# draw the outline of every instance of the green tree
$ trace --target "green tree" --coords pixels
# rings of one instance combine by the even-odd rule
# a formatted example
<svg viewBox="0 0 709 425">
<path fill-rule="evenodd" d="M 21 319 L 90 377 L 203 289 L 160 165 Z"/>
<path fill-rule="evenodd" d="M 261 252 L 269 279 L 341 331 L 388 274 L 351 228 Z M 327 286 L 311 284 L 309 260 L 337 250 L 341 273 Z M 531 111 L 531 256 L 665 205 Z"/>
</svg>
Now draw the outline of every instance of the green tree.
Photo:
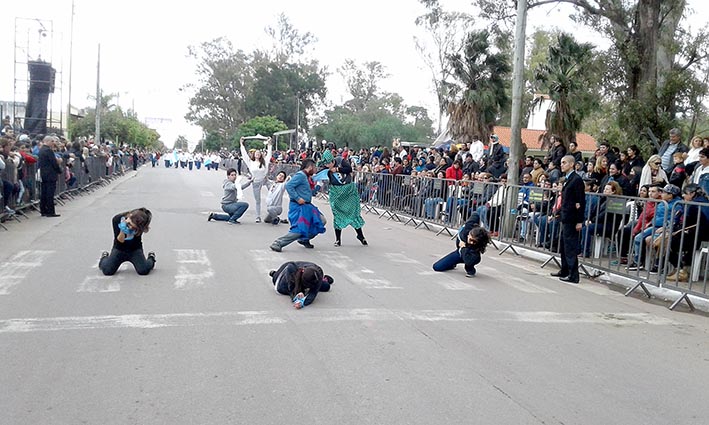
<svg viewBox="0 0 709 425">
<path fill-rule="evenodd" d="M 431 73 L 431 79 L 436 95 L 438 103 L 438 133 L 442 132 L 441 127 L 446 109 L 446 98 L 448 94 L 444 84 L 452 76 L 452 66 L 446 57 L 460 52 L 463 46 L 465 35 L 474 23 L 472 16 L 458 12 L 447 12 L 441 6 L 438 0 L 419 0 L 427 8 L 427 13 L 416 18 L 415 24 L 424 30 L 425 36 L 414 36 L 416 48 Z"/>
<path fill-rule="evenodd" d="M 232 142 L 232 148 L 239 148 L 238 144 L 241 137 L 255 136 L 259 134 L 263 136 L 270 137 L 276 132 L 286 130 L 288 129 L 287 125 L 273 116 L 265 116 L 261 117 L 255 117 L 244 123 L 239 129 L 236 136 Z M 246 141 L 247 149 L 256 148 L 263 148 L 263 142 L 255 140 L 250 140 Z"/>
<path fill-rule="evenodd" d="M 365 106 L 379 95 L 379 84 L 390 75 L 386 73 L 384 66 L 378 61 L 366 62 L 361 66 L 351 59 L 347 59 L 338 71 L 345 81 L 348 90 L 352 98 L 345 103 L 345 106 L 355 112 L 364 110 Z"/>
<path fill-rule="evenodd" d="M 221 148 L 225 147 L 225 142 L 222 137 L 218 134 L 214 133 L 210 133 L 205 136 L 203 143 L 203 147 L 206 152 L 218 152 Z"/>
<path fill-rule="evenodd" d="M 274 63 L 261 64 L 254 72 L 254 84 L 245 100 L 245 109 L 249 118 L 264 116 L 273 116 L 284 122 L 290 128 L 295 128 L 296 124 L 305 129 L 309 129 L 309 123 L 307 117 L 307 111 L 313 109 L 316 104 L 320 104 L 325 100 L 327 92 L 325 81 L 324 71 L 318 68 L 317 62 L 309 64 L 286 64 L 278 65 Z M 300 116 L 295 115 L 298 111 Z"/>
<path fill-rule="evenodd" d="M 103 103 L 105 99 L 110 99 L 111 96 L 106 96 L 102 102 L 105 107 L 102 108 L 101 121 L 101 136 L 102 140 L 110 140 L 116 143 L 153 149 L 157 149 L 162 145 L 159 141 L 160 136 L 155 130 L 148 127 L 144 124 L 140 122 L 135 114 L 131 112 L 124 114 L 120 107 L 111 106 L 108 102 Z M 75 137 L 89 137 L 95 134 L 96 113 L 95 109 L 88 108 L 85 116 L 78 119 L 72 119 L 69 124 L 71 129 L 71 134 Z"/>
<path fill-rule="evenodd" d="M 190 99 L 188 112 L 185 116 L 186 120 L 199 126 L 207 133 L 219 134 L 224 138 L 231 137 L 242 123 L 247 119 L 245 104 L 246 97 L 253 87 L 253 70 L 250 62 L 252 58 L 240 50 L 235 51 L 230 41 L 223 38 L 219 38 L 203 43 L 196 47 L 191 45 L 188 49 L 189 55 L 195 60 L 198 83 L 194 85 L 187 85 L 184 89 L 194 89 L 195 93 Z"/>
<path fill-rule="evenodd" d="M 314 129 L 315 138 L 324 139 L 334 142 L 339 146 L 348 146 L 352 148 L 359 148 L 380 145 L 389 145 L 395 137 L 405 141 L 423 144 L 430 143 L 432 136 L 432 121 L 429 117 L 425 108 L 418 106 L 406 107 L 401 97 L 395 94 L 386 94 L 369 101 L 363 110 L 354 112 L 343 104 L 325 112 L 325 122 Z"/>
<path fill-rule="evenodd" d="M 288 63 L 298 63 L 306 58 L 306 54 L 318 39 L 310 32 L 301 33 L 298 29 L 294 27 L 286 15 L 282 13 L 277 17 L 277 25 L 274 27 L 269 26 L 264 29 L 271 39 L 272 43 L 272 48 L 266 52 L 261 52 L 272 62 L 278 65 L 282 65 Z"/>
<path fill-rule="evenodd" d="M 489 42 L 490 35 L 488 31 L 473 31 L 467 36 L 463 52 L 449 56 L 453 70 L 454 82 L 446 84 L 449 94 L 447 109 L 450 116 L 448 127 L 452 137 L 458 142 L 464 143 L 472 140 L 473 136 L 478 135 L 486 140 L 496 122 L 501 110 L 509 106 L 509 98 L 505 90 L 511 69 L 506 55 L 492 52 L 493 47 Z"/>
<path fill-rule="evenodd" d="M 580 130 L 583 119 L 593 110 L 597 107 L 599 101 L 597 91 L 598 77 L 593 60 L 594 46 L 589 43 L 579 44 L 571 35 L 563 33 L 558 35 L 554 43 L 549 46 L 547 61 L 538 65 L 535 70 L 535 85 L 538 92 L 548 94 L 554 105 L 553 109 L 547 115 L 547 129 L 553 134 L 560 136 L 565 143 L 576 142 L 576 132 Z"/>
<path fill-rule="evenodd" d="M 627 1 L 607 0 L 555 0 L 553 3 L 567 3 L 574 6 L 578 12 L 571 18 L 578 23 L 586 25 L 597 31 L 611 41 L 612 45 L 607 54 L 616 60 L 608 62 L 602 94 L 615 99 L 618 126 L 624 133 L 623 139 L 631 143 L 639 142 L 639 137 L 649 129 L 657 135 L 665 134 L 670 127 L 677 125 L 677 120 L 686 107 L 698 107 L 689 100 L 698 94 L 697 89 L 701 89 L 702 80 L 696 76 L 703 73 L 699 67 L 707 57 L 707 45 L 709 41 L 705 28 L 691 36 L 680 22 L 687 7 L 687 0 L 631 0 Z M 483 16 L 496 23 L 513 17 L 514 1 L 476 0 L 476 4 L 481 8 Z M 530 8 L 552 3 L 546 0 L 527 0 Z"/>
<path fill-rule="evenodd" d="M 189 150 L 189 143 L 187 139 L 184 135 L 179 135 L 175 141 L 173 148 L 175 149 L 179 149 L 185 151 Z"/>
</svg>

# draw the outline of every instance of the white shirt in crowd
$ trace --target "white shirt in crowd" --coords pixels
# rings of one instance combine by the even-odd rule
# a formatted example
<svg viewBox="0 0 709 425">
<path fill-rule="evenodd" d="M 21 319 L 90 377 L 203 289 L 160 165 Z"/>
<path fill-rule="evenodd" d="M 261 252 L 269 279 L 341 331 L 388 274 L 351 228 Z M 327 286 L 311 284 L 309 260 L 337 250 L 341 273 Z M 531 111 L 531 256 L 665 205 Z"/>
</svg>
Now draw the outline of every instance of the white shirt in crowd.
<svg viewBox="0 0 709 425">
<path fill-rule="evenodd" d="M 484 154 L 484 144 L 479 140 L 474 140 L 471 144 L 470 148 L 470 152 L 473 157 L 473 160 L 476 162 L 480 161 Z"/>
</svg>

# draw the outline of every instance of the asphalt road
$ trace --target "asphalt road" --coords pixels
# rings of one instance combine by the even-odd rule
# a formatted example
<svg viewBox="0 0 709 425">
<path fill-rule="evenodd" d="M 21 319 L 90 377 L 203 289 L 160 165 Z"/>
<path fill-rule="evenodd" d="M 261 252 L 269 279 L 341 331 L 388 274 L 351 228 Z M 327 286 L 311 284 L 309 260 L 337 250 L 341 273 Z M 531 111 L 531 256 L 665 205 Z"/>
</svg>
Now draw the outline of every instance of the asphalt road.
<svg viewBox="0 0 709 425">
<path fill-rule="evenodd" d="M 286 225 L 256 224 L 253 204 L 237 226 L 205 220 L 209 211 L 218 209 L 224 172 L 151 168 L 147 166 L 102 190 L 59 207 L 60 219 L 40 218 L 37 213 L 0 236 L 0 424 L 659 424 L 709 424 L 706 384 L 709 380 L 709 320 L 701 315 L 669 311 L 666 306 L 625 297 L 599 283 L 583 280 L 578 286 L 561 283 L 533 262 L 489 249 L 474 279 L 465 278 L 463 268 L 442 274 L 431 271 L 431 263 L 454 247 L 449 238 L 366 213 L 368 248 L 360 245 L 352 228 L 344 231 L 342 247 L 334 247 L 332 229 L 314 239 L 314 251 L 292 243 L 281 254 L 269 251 L 270 242 L 288 230 Z M 115 277 L 103 277 L 96 267 L 100 252 L 111 246 L 110 220 L 115 213 L 144 205 L 154 212 L 153 228 L 144 238 L 145 250 L 157 252 L 157 268 L 148 276 L 139 276 L 126 264 Z M 320 294 L 312 305 L 296 312 L 287 297 L 276 294 L 266 273 L 286 260 L 313 260 L 336 279 L 331 292 Z M 329 205 L 320 201 L 321 209 L 330 215 Z"/>
</svg>

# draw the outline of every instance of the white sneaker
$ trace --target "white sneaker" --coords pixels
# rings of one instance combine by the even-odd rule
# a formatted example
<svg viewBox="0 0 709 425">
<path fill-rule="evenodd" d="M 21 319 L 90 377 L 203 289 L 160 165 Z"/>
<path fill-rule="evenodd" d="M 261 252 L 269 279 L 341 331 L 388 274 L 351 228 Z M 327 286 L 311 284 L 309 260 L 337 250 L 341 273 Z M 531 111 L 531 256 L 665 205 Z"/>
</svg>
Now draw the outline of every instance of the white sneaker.
<svg viewBox="0 0 709 425">
<path fill-rule="evenodd" d="M 259 217 L 257 217 L 255 221 L 256 223 L 260 223 L 261 222 L 261 218 Z"/>
</svg>

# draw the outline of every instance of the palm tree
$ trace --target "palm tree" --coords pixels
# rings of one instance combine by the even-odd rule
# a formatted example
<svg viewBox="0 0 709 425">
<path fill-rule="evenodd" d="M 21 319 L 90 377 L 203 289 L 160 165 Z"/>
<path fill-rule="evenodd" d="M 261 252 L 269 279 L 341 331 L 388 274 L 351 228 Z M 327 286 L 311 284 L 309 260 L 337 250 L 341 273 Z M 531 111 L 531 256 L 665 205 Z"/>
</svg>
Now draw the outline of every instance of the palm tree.
<svg viewBox="0 0 709 425">
<path fill-rule="evenodd" d="M 492 53 L 488 31 L 475 31 L 468 34 L 462 52 L 448 56 L 452 69 L 452 74 L 457 81 L 445 83 L 449 95 L 447 103 L 447 110 L 450 117 L 448 127 L 450 134 L 456 142 L 464 143 L 472 139 L 473 135 L 480 135 L 486 141 L 502 109 L 508 107 L 509 99 L 505 89 L 511 69 L 507 56 L 502 53 Z"/>
<path fill-rule="evenodd" d="M 550 45 L 547 62 L 539 65 L 535 71 L 535 84 L 538 92 L 547 93 L 553 102 L 553 106 L 547 114 L 546 125 L 548 132 L 560 136 L 566 144 L 576 140 L 576 132 L 580 130 L 583 119 L 598 105 L 598 98 L 595 79 L 598 74 L 593 63 L 593 45 L 589 43 L 578 44 L 570 34 L 560 33 L 557 39 L 557 43 Z M 543 99 L 539 97 L 535 102 L 535 106 Z"/>
</svg>

